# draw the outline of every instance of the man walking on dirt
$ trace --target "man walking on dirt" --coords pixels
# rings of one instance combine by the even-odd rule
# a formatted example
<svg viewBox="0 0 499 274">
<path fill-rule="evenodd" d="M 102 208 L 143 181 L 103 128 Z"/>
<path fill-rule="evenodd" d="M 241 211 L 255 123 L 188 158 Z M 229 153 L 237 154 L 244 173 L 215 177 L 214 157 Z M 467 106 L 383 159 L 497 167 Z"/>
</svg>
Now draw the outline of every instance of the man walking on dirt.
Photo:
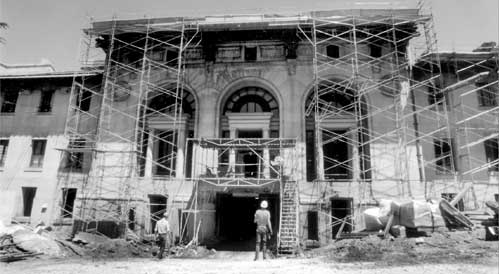
<svg viewBox="0 0 499 274">
<path fill-rule="evenodd" d="M 168 219 L 168 214 L 169 213 L 165 212 L 160 220 L 156 223 L 155 232 L 157 242 L 160 248 L 159 252 L 157 256 L 161 260 L 163 256 L 163 252 L 165 251 L 165 247 L 167 247 L 167 257 L 169 256 L 170 248 L 170 243 L 169 239 L 170 229 Z"/>
<path fill-rule="evenodd" d="M 272 227 L 270 219 L 270 213 L 267 209 L 268 205 L 267 201 L 263 200 L 260 205 L 260 209 L 255 212 L 254 221 L 257 225 L 256 234 L 256 243 L 255 256 L 254 260 L 258 260 L 260 248 L 260 243 L 263 242 L 262 251 L 264 261 L 266 258 L 266 244 L 268 236 L 272 235 Z"/>
</svg>

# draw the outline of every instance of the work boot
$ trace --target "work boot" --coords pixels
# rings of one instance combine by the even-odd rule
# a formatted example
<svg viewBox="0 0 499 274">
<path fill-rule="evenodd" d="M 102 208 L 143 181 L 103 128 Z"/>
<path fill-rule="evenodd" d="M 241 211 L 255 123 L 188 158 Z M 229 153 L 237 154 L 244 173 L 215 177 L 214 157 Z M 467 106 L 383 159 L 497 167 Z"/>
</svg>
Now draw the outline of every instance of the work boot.
<svg viewBox="0 0 499 274">
<path fill-rule="evenodd" d="M 254 261 L 258 260 L 259 254 L 259 242 L 256 246 L 255 252 L 255 256 Z"/>
<path fill-rule="evenodd" d="M 264 243 L 262 248 L 263 260 L 267 259 L 266 258 L 266 244 Z"/>
</svg>

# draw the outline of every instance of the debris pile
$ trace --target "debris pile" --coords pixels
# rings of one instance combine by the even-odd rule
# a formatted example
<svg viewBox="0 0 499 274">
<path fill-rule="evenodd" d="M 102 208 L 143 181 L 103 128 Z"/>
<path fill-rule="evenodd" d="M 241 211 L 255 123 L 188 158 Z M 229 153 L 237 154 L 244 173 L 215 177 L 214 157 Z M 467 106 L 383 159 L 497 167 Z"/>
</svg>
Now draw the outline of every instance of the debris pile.
<svg viewBox="0 0 499 274">
<path fill-rule="evenodd" d="M 95 258 L 116 258 L 139 257 L 150 257 L 150 249 L 147 245 L 140 244 L 134 241 L 128 241 L 124 239 L 112 239 L 102 235 L 84 232 L 80 232 L 75 235 L 72 241 L 82 247 L 83 256 L 87 256 Z"/>
<path fill-rule="evenodd" d="M 0 262 L 11 262 L 20 260 L 31 257 L 34 257 L 43 253 L 27 251 L 20 248 L 15 244 L 12 236 L 7 234 L 0 237 Z"/>
<path fill-rule="evenodd" d="M 176 246 L 171 248 L 171 252 L 173 253 L 175 258 L 205 258 L 216 254 L 216 251 L 213 249 L 207 249 L 207 248 L 203 246 L 188 245 L 186 246 Z"/>
<path fill-rule="evenodd" d="M 345 239 L 320 248 L 309 251 L 305 254 L 310 257 L 323 256 L 329 260 L 345 262 L 360 261 L 370 261 L 388 263 L 407 263 L 412 264 L 419 263 L 438 262 L 444 259 L 454 261 L 466 260 L 478 262 L 482 259 L 491 258 L 497 258 L 499 254 L 497 243 L 491 242 L 483 241 L 484 235 L 479 234 L 479 231 L 460 231 L 448 232 L 440 230 L 431 234 L 429 237 L 407 238 L 392 238 L 389 240 L 385 240 L 375 235 L 371 235 L 360 239 Z"/>
<path fill-rule="evenodd" d="M 64 249 L 51 237 L 47 231 L 40 229 L 36 233 L 27 226 L 15 225 L 5 226 L 0 221 L 0 261 L 5 262 L 9 262 L 37 256 L 42 254 L 51 257 L 61 257 L 66 255 Z"/>
</svg>

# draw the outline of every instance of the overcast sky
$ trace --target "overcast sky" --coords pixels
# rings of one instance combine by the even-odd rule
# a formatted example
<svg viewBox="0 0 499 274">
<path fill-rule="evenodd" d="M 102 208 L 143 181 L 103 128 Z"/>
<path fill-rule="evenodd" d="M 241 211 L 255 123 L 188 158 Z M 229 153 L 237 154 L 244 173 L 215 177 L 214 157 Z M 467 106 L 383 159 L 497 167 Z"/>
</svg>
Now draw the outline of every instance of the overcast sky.
<svg viewBox="0 0 499 274">
<path fill-rule="evenodd" d="M 401 5 L 415 5 L 416 0 L 401 0 L 395 1 L 379 0 L 238 0 L 79 0 L 0 0 L 0 21 L 7 22 L 10 27 L 6 30 L 0 30 L 0 36 L 6 38 L 6 43 L 0 46 L 0 62 L 9 63 L 38 63 L 43 58 L 49 59 L 58 70 L 77 69 L 78 46 L 82 28 L 86 27 L 91 17 L 101 20 L 111 18 L 115 13 L 120 18 L 132 18 L 148 16 L 167 16 L 229 14 L 302 11 L 335 9 L 341 7 L 351 8 L 374 7 L 387 7 Z M 499 0 L 425 0 L 431 4 L 434 15 L 440 50 L 470 51 L 485 41 L 499 41 Z"/>
</svg>

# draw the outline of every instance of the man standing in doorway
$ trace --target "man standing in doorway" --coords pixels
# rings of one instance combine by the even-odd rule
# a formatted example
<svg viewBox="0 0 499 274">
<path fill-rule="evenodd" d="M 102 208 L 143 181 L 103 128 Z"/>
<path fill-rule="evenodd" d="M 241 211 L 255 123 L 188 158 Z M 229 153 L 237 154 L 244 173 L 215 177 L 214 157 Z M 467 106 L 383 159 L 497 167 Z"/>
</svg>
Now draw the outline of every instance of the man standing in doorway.
<svg viewBox="0 0 499 274">
<path fill-rule="evenodd" d="M 165 212 L 160 220 L 156 223 L 155 232 L 157 242 L 160 248 L 159 252 L 157 256 L 161 260 L 166 246 L 167 252 L 167 257 L 169 256 L 170 248 L 170 229 L 168 219 L 168 214 L 169 213 Z"/>
<path fill-rule="evenodd" d="M 260 243 L 263 243 L 262 247 L 263 259 L 266 260 L 266 247 L 267 237 L 272 234 L 272 227 L 270 217 L 270 213 L 267 209 L 268 205 L 267 201 L 263 200 L 260 205 L 260 209 L 255 212 L 254 221 L 257 225 L 256 234 L 256 240 L 255 259 L 253 260 L 258 260 L 260 248 Z"/>
</svg>

